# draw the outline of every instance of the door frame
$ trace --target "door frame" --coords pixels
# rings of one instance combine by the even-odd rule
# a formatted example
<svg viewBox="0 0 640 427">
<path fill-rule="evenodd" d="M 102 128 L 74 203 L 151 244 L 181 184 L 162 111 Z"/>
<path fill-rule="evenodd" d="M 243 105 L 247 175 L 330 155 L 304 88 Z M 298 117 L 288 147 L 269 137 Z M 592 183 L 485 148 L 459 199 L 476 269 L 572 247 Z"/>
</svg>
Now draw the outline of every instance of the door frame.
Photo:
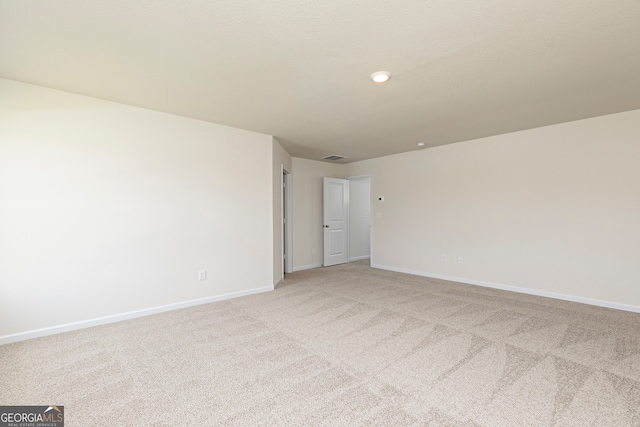
<svg viewBox="0 0 640 427">
<path fill-rule="evenodd" d="M 292 249 L 293 245 L 292 232 L 292 174 L 281 164 L 281 175 L 283 178 L 283 184 L 281 187 L 281 204 L 283 207 L 281 210 L 281 223 L 283 227 L 283 232 L 281 237 L 282 241 L 282 255 L 281 253 L 283 277 L 285 273 L 293 273 L 293 262 Z"/>
</svg>

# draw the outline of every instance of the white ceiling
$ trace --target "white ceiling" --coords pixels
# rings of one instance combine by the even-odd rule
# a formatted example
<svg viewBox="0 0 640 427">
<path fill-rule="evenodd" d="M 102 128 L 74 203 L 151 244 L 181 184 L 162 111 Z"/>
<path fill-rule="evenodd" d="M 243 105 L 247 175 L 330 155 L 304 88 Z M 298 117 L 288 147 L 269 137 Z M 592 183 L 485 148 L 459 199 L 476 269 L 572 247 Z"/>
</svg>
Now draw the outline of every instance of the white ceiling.
<svg viewBox="0 0 640 427">
<path fill-rule="evenodd" d="M 640 0 L 429 0 L 384 1 L 380 0 L 253 0 L 99 0 L 0 0 L 0 77 L 274 135 L 293 156 L 314 159 L 331 154 L 348 155 L 348 162 L 412 150 L 419 140 L 433 146 L 556 123 L 640 108 Z M 372 83 L 368 76 L 379 69 L 392 72 L 392 80 L 382 85 Z"/>
</svg>

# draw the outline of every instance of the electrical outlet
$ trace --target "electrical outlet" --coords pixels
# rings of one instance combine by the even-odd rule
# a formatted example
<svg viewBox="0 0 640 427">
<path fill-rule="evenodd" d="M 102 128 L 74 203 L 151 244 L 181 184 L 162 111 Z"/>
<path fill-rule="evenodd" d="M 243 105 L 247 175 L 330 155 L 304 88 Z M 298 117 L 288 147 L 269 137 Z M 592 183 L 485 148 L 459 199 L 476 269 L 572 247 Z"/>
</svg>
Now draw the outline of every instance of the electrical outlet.
<svg viewBox="0 0 640 427">
<path fill-rule="evenodd" d="M 464 257 L 460 256 L 458 258 L 458 263 L 462 264 L 463 262 L 463 258 Z"/>
<path fill-rule="evenodd" d="M 201 281 L 206 280 L 206 270 L 200 270 L 198 274 L 198 280 Z"/>
<path fill-rule="evenodd" d="M 447 261 L 447 259 L 446 255 L 442 255 L 442 261 L 445 262 Z"/>
</svg>

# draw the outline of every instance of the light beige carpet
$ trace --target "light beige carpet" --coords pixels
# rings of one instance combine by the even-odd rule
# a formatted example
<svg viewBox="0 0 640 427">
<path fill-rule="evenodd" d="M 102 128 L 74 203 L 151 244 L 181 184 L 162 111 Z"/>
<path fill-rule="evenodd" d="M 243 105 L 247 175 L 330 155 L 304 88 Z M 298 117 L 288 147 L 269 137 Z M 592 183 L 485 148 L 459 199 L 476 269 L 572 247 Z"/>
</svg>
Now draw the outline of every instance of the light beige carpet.
<svg viewBox="0 0 640 427">
<path fill-rule="evenodd" d="M 65 405 L 66 426 L 145 426 L 284 425 L 371 426 L 640 426 L 640 314 L 636 314 L 372 269 L 364 262 L 289 274 L 285 285 L 272 292 L 180 310 L 0 347 L 0 405 Z"/>
</svg>

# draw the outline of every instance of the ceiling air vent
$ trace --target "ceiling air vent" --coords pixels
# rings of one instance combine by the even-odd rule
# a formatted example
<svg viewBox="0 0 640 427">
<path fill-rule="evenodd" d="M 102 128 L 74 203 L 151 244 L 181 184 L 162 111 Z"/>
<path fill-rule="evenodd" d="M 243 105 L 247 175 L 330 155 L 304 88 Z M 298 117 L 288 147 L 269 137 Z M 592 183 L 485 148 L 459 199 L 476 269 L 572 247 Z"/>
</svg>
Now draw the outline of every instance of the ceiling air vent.
<svg viewBox="0 0 640 427">
<path fill-rule="evenodd" d="M 326 160 L 335 161 L 347 158 L 345 156 L 335 155 L 328 155 L 330 156 L 323 157 L 322 160 Z"/>
</svg>

